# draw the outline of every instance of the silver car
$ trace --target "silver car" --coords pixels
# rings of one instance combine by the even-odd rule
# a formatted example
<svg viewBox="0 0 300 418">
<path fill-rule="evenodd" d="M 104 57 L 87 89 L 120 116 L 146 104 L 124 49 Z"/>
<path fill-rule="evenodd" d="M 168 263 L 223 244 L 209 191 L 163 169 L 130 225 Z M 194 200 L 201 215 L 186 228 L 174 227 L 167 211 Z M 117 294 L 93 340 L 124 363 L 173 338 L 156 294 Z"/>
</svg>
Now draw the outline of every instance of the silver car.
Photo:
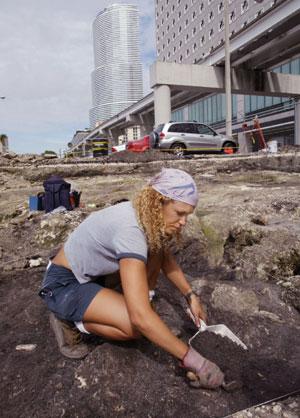
<svg viewBox="0 0 300 418">
<path fill-rule="evenodd" d="M 161 124 L 154 130 L 153 135 L 156 141 L 156 146 L 162 150 L 171 150 L 176 154 L 180 156 L 186 153 L 213 152 L 222 152 L 231 154 L 237 151 L 238 145 L 236 141 L 223 135 L 219 134 L 210 127 L 204 124 L 196 122 L 168 122 L 170 123 Z"/>
</svg>

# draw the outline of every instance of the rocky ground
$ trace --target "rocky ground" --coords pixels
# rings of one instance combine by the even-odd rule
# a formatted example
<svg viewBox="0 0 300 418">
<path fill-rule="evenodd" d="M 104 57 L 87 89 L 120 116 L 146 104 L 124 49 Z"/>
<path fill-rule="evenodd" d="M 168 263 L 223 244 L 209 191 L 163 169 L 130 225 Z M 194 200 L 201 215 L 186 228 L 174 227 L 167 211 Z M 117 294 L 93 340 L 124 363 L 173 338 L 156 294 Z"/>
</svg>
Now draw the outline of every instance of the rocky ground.
<svg viewBox="0 0 300 418">
<path fill-rule="evenodd" d="M 300 202 L 300 156 L 296 148 L 275 156 L 257 155 L 249 157 L 203 156 L 193 159 L 168 159 L 166 154 L 158 160 L 155 152 L 139 156 L 122 154 L 114 160 L 72 161 L 48 161 L 36 156 L 7 156 L 1 158 L 0 181 L 0 293 L 2 326 L 0 356 L 2 372 L 0 398 L 2 417 L 192 417 L 210 418 L 230 416 L 239 417 L 273 417 L 296 418 L 300 413 L 300 361 Z M 201 194 L 199 205 L 185 230 L 182 248 L 175 253 L 193 287 L 206 306 L 211 324 L 224 323 L 248 346 L 247 352 L 224 338 L 205 332 L 192 341 L 193 346 L 219 365 L 225 373 L 227 382 L 238 382 L 234 391 L 208 391 L 192 388 L 178 362 L 146 340 L 128 343 L 114 343 L 87 336 L 91 353 L 83 361 L 72 361 L 61 357 L 49 327 L 47 311 L 37 294 L 49 254 L 61 245 L 72 230 L 91 212 L 124 198 L 131 199 L 136 191 L 162 166 L 182 168 L 193 174 Z M 28 196 L 43 190 L 41 181 L 53 173 L 60 173 L 82 192 L 82 207 L 73 211 L 46 215 L 28 210 Z M 155 308 L 176 334 L 186 341 L 197 331 L 184 313 L 184 303 L 179 295 L 162 276 L 157 290 Z"/>
</svg>

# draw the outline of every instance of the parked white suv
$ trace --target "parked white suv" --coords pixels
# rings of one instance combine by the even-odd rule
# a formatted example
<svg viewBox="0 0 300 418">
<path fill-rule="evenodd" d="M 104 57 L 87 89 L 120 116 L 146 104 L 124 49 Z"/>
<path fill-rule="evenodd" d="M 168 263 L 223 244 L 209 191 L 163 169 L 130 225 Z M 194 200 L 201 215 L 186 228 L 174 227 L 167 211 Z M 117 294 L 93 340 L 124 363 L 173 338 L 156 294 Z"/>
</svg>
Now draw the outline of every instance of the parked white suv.
<svg viewBox="0 0 300 418">
<path fill-rule="evenodd" d="M 238 143 L 233 139 L 220 134 L 219 134 L 210 127 L 202 123 L 194 122 L 169 122 L 158 126 L 152 133 L 156 140 L 156 146 L 162 150 L 173 150 L 174 153 L 178 155 L 183 155 L 184 153 L 215 152 L 235 153 L 238 148 Z"/>
</svg>

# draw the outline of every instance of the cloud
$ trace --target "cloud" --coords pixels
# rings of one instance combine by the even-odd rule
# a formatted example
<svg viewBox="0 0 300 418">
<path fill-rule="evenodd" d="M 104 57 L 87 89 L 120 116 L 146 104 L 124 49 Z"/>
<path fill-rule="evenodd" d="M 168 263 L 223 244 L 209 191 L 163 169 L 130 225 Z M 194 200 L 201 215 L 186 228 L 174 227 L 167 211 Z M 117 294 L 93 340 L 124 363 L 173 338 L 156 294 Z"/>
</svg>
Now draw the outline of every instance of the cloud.
<svg viewBox="0 0 300 418">
<path fill-rule="evenodd" d="M 91 85 L 90 76 L 93 69 L 92 30 L 92 23 L 98 12 L 113 2 L 91 0 L 87 2 L 66 0 L 26 0 L 11 0 L 1 5 L 0 16 L 2 35 L 0 41 L 0 96 L 6 96 L 5 100 L 0 100 L 0 132 L 8 134 L 10 148 L 17 152 L 40 152 L 48 146 L 50 140 L 57 149 L 67 144 L 77 129 L 84 129 L 89 125 L 88 114 L 91 104 Z M 155 59 L 154 32 L 154 1 L 143 0 L 129 2 L 139 6 L 140 14 L 141 52 L 144 71 L 144 89 L 147 94 L 149 90 L 148 66 Z"/>
</svg>

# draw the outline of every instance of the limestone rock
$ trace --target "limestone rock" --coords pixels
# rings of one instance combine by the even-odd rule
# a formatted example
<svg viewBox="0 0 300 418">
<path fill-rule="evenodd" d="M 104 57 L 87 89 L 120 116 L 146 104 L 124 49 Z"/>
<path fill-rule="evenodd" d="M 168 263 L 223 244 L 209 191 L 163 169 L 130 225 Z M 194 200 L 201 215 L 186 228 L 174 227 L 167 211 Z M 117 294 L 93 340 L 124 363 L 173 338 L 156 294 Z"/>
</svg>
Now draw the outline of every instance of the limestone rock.
<svg viewBox="0 0 300 418">
<path fill-rule="evenodd" d="M 257 298 L 254 292 L 250 290 L 240 290 L 233 286 L 226 284 L 221 284 L 216 286 L 216 287 L 212 294 L 211 300 L 213 307 L 222 311 L 228 311 L 240 316 L 246 315 L 252 315 L 259 311 L 258 310 L 259 303 Z"/>
<path fill-rule="evenodd" d="M 296 275 L 296 276 L 289 277 L 287 283 L 291 284 L 283 291 L 282 296 L 283 300 L 295 307 L 296 309 L 300 311 L 300 275 Z M 283 282 L 282 287 L 284 284 Z"/>
<path fill-rule="evenodd" d="M 80 224 L 84 217 L 84 214 L 79 211 L 73 211 L 71 212 L 64 212 L 46 215 L 40 222 L 40 227 L 36 233 L 36 241 L 43 247 L 52 248 L 62 243 L 73 230 Z"/>
</svg>

